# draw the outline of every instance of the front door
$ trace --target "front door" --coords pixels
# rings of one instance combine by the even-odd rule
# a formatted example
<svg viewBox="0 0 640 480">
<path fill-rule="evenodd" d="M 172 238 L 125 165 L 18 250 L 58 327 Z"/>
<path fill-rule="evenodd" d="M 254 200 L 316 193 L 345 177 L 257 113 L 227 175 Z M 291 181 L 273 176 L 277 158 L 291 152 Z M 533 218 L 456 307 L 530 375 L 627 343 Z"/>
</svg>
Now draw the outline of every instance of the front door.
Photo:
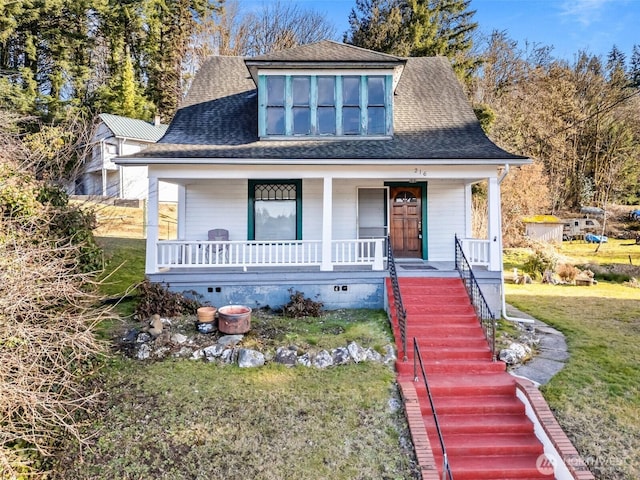
<svg viewBox="0 0 640 480">
<path fill-rule="evenodd" d="M 421 188 L 416 186 L 396 186 L 391 188 L 390 192 L 391 202 L 391 241 L 394 257 L 399 258 L 422 258 L 422 227 Z"/>
</svg>

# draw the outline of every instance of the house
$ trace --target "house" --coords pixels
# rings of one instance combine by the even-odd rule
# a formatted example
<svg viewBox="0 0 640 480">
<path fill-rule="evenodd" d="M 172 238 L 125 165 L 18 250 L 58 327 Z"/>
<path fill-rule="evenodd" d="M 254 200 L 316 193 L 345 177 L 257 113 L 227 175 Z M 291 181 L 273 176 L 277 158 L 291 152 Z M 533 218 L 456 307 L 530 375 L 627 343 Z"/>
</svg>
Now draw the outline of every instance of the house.
<svg viewBox="0 0 640 480">
<path fill-rule="evenodd" d="M 254 307 L 286 304 L 291 289 L 324 302 L 327 308 L 354 307 L 382 308 L 385 303 L 386 239 L 388 235 L 400 275 L 455 276 L 455 237 L 459 237 L 483 291 L 496 311 L 500 312 L 501 264 L 500 182 L 510 167 L 530 163 L 529 159 L 502 150 L 485 136 L 446 57 L 401 58 L 331 41 L 324 41 L 250 58 L 213 56 L 202 65 L 187 95 L 162 139 L 139 153 L 118 158 L 116 163 L 123 167 L 148 166 L 149 180 L 146 274 L 153 282 L 164 282 L 175 290 L 193 290 L 215 306 L 239 303 Z M 157 184 L 162 181 L 178 186 L 178 232 L 176 240 L 159 241 Z M 488 181 L 489 214 L 487 238 L 471 238 L 471 187 L 480 181 Z M 209 236 L 211 229 L 227 235 Z"/>
<path fill-rule="evenodd" d="M 563 239 L 563 234 L 564 224 L 562 220 L 552 215 L 538 215 L 534 216 L 522 218 L 525 225 L 525 235 L 529 238 L 545 242 L 554 243 L 561 243 Z"/>
<path fill-rule="evenodd" d="M 75 194 L 118 198 L 123 199 L 143 199 L 147 197 L 147 166 L 119 166 L 112 161 L 117 155 L 129 155 L 137 153 L 160 139 L 166 131 L 167 125 L 160 123 L 158 119 L 153 123 L 112 114 L 103 113 L 98 116 L 98 120 L 92 140 L 89 158 L 85 159 L 83 170 L 75 186 Z M 162 182 L 160 186 L 160 195 L 161 201 L 175 201 L 177 197 L 177 186 Z"/>
</svg>

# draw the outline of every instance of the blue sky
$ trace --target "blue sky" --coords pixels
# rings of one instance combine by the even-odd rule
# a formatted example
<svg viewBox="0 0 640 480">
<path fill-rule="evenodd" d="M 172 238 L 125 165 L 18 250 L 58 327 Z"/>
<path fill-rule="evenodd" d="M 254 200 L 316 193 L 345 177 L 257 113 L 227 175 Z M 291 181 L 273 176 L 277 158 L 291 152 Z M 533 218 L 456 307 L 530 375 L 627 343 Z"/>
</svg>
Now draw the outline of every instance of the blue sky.
<svg viewBox="0 0 640 480">
<path fill-rule="evenodd" d="M 557 57 L 572 61 L 578 51 L 584 50 L 591 54 L 606 56 L 614 44 L 630 59 L 633 44 L 640 44 L 640 0 L 471 0 L 471 9 L 476 10 L 475 18 L 481 31 L 488 34 L 494 30 L 505 31 L 524 48 L 525 43 L 554 46 L 553 54 Z M 355 0 L 292 0 L 301 7 L 312 9 L 327 14 L 330 20 L 335 23 L 339 38 L 348 28 L 348 14 L 355 5 Z M 241 6 L 265 4 L 269 0 L 240 0 Z"/>
</svg>

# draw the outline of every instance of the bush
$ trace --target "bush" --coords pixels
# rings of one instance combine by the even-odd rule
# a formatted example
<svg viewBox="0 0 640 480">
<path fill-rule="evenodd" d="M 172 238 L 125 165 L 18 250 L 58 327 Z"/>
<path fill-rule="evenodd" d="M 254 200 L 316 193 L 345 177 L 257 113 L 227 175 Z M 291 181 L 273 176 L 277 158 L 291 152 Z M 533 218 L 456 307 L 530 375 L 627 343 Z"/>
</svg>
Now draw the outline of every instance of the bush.
<svg viewBox="0 0 640 480">
<path fill-rule="evenodd" d="M 304 293 L 290 289 L 290 302 L 283 307 L 283 312 L 285 316 L 293 318 L 308 317 L 321 317 L 323 304 L 324 303 L 307 298 L 305 298 Z"/>
<path fill-rule="evenodd" d="M 548 250 L 538 249 L 528 257 L 523 266 L 523 269 L 532 276 L 536 278 L 541 278 L 548 269 L 554 272 L 557 261 L 556 255 L 552 252 Z"/>
<path fill-rule="evenodd" d="M 197 299 L 188 297 L 179 293 L 171 292 L 168 285 L 153 283 L 146 279 L 138 286 L 138 302 L 135 309 L 135 315 L 138 320 L 142 321 L 155 314 L 165 317 L 175 317 L 187 314 L 196 314 L 201 304 Z M 196 292 L 191 292 L 196 296 Z"/>
</svg>

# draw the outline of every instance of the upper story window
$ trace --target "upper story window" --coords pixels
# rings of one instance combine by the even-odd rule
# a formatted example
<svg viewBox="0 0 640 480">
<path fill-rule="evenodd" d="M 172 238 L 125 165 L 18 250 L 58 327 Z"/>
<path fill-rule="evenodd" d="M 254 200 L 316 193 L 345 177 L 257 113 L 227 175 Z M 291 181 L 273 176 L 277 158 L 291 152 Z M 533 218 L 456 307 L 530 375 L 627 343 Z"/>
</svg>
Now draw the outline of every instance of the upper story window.
<svg viewBox="0 0 640 480">
<path fill-rule="evenodd" d="M 331 136 L 388 136 L 392 134 L 392 75 L 350 75 L 261 75 L 259 86 L 259 130 L 261 138 L 308 136 L 318 137 Z"/>
</svg>

